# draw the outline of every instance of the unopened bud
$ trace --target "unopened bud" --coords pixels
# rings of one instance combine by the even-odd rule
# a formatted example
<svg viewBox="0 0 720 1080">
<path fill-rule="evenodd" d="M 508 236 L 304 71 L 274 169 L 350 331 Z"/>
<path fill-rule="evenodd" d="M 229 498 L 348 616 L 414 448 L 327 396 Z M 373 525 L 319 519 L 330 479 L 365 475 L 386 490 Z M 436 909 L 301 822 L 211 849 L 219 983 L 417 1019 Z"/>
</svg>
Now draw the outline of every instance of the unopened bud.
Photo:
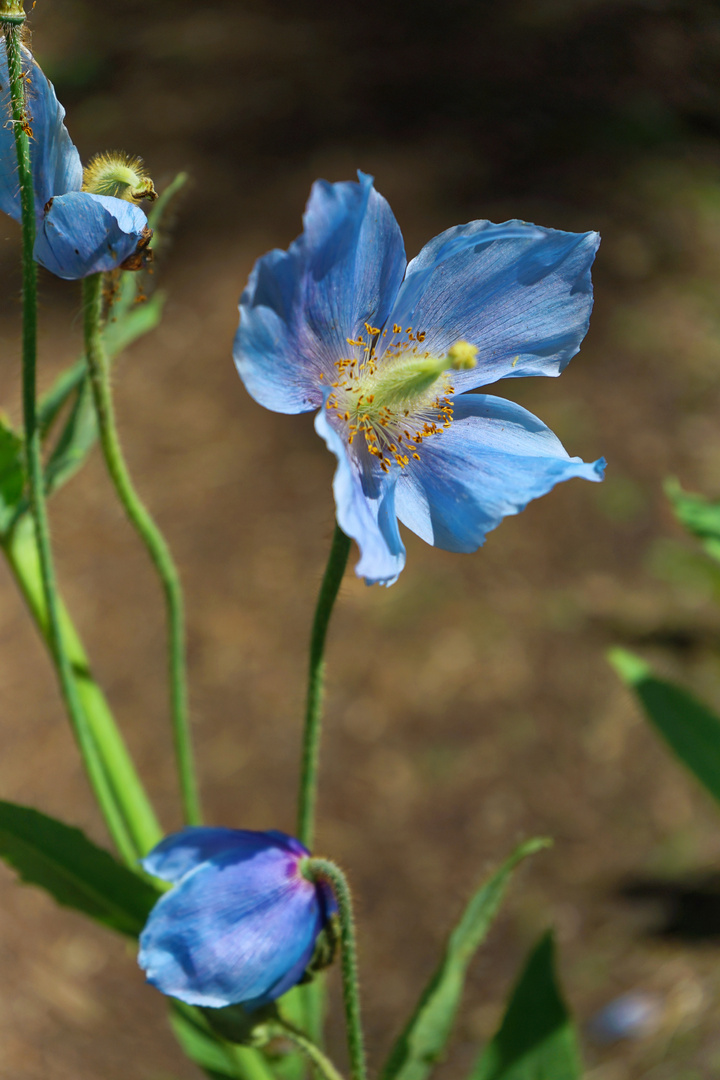
<svg viewBox="0 0 720 1080">
<path fill-rule="evenodd" d="M 98 153 L 83 170 L 83 190 L 98 195 L 111 196 L 135 203 L 139 203 L 144 199 L 152 201 L 158 197 L 152 181 L 146 173 L 142 159 L 138 157 L 132 158 L 121 152 Z"/>
</svg>

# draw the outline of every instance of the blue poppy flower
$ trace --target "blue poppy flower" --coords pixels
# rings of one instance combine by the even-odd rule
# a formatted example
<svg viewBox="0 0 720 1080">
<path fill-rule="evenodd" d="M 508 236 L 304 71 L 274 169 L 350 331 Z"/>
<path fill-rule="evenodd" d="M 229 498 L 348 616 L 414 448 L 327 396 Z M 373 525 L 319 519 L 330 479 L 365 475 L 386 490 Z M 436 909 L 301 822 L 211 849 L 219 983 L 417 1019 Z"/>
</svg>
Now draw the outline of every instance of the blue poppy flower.
<svg viewBox="0 0 720 1080">
<path fill-rule="evenodd" d="M 529 411 L 496 396 L 466 393 L 504 378 L 534 375 L 557 376 L 577 351 L 587 330 L 592 302 L 590 268 L 600 239 L 596 233 L 572 234 L 513 220 L 500 225 L 480 220 L 448 229 L 432 241 L 407 265 L 400 229 L 385 199 L 374 190 L 372 178 L 359 172 L 359 182 L 315 182 L 304 218 L 304 233 L 285 251 L 275 249 L 257 261 L 240 301 L 241 318 L 234 345 L 234 360 L 248 391 L 262 406 L 289 414 L 318 409 L 314 426 L 338 461 L 333 485 L 338 525 L 359 545 L 361 556 L 355 571 L 369 583 L 393 584 L 405 563 L 397 519 L 433 546 L 459 552 L 475 551 L 505 516 L 515 514 L 559 482 L 575 476 L 601 480 L 605 461 L 590 463 L 569 456 L 555 435 Z"/>
<path fill-rule="evenodd" d="M 58 101 L 53 87 L 28 50 L 23 49 L 23 68 L 26 73 L 27 116 L 31 130 L 30 153 L 37 227 L 37 237 L 33 253 L 35 260 L 61 278 L 75 279 L 118 267 L 138 250 L 143 251 L 149 240 L 147 219 L 142 210 L 120 198 L 101 196 L 82 190 L 83 170 L 79 154 L 64 125 L 65 111 Z M 0 209 L 19 222 L 22 216 L 9 88 L 9 78 L 5 41 L 0 43 L 0 107 L 6 122 L 0 124 Z"/>
<path fill-rule="evenodd" d="M 329 885 L 311 882 L 302 876 L 300 864 L 310 854 L 299 841 L 278 831 L 259 832 L 224 828 L 190 827 L 163 840 L 142 862 L 147 872 L 176 886 L 156 903 L 140 939 L 139 963 L 149 981 L 164 993 L 190 1004 L 217 1007 L 240 1003 L 250 1011 L 279 997 L 302 979 L 313 955 L 318 936 L 338 908 Z"/>
</svg>

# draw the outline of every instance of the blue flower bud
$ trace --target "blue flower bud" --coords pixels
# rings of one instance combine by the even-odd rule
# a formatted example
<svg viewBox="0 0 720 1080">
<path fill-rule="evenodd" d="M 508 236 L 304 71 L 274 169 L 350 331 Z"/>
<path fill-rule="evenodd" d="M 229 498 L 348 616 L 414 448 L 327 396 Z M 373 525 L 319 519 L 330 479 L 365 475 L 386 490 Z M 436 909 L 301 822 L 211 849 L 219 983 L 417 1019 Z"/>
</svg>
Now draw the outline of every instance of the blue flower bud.
<svg viewBox="0 0 720 1080">
<path fill-rule="evenodd" d="M 39 224 L 33 255 L 34 259 L 57 276 L 66 279 L 78 279 L 99 272 L 113 270 L 146 249 L 152 234 L 145 215 L 135 204 L 113 197 L 75 191 L 54 198 L 48 203 L 43 219 Z"/>
<path fill-rule="evenodd" d="M 139 963 L 149 982 L 164 993 L 190 1004 L 218 1008 L 241 1003 L 249 1012 L 274 1000 L 301 981 L 312 960 L 318 938 L 328 926 L 338 907 L 328 884 L 306 880 L 300 866 L 309 853 L 299 841 L 278 831 L 259 832 L 221 828 L 191 827 L 164 839 L 143 861 L 145 870 L 175 886 L 156 903 L 140 939 Z"/>
</svg>

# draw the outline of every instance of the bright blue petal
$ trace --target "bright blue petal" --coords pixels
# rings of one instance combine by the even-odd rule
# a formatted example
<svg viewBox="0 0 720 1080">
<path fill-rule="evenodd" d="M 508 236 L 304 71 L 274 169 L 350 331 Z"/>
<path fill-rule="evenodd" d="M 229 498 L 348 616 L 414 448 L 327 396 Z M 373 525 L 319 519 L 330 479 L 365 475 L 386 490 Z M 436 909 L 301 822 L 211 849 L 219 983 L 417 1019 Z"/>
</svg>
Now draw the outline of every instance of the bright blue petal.
<svg viewBox="0 0 720 1080">
<path fill-rule="evenodd" d="M 65 111 L 58 101 L 53 87 L 27 50 L 23 50 L 23 69 L 29 74 L 26 81 L 28 121 L 32 129 L 30 148 L 36 216 L 40 219 L 45 205 L 51 197 L 80 189 L 82 184 L 82 167 L 79 155 L 63 123 Z M 17 175 L 17 161 L 11 114 L 6 46 L 3 39 L 0 45 L 0 209 L 18 221 L 22 218 Z"/>
<path fill-rule="evenodd" d="M 347 338 L 368 337 L 364 324 L 382 327 L 397 293 L 406 264 L 400 229 L 385 199 L 374 190 L 371 177 L 359 174 L 360 182 L 314 183 L 304 217 L 304 232 L 286 251 L 274 250 L 257 261 L 240 302 L 240 324 L 233 347 L 236 366 L 250 394 L 263 406 L 279 412 L 294 413 L 319 408 L 322 398 L 321 374 L 327 379 L 335 375 L 334 361 L 348 355 Z"/>
<path fill-rule="evenodd" d="M 389 586 L 395 582 L 405 563 L 405 549 L 400 538 L 394 505 L 396 476 L 395 472 L 386 475 L 373 470 L 370 457 L 364 462 L 356 455 L 350 456 L 345 443 L 331 425 L 327 416 L 327 409 L 323 406 L 316 415 L 314 426 L 338 461 L 333 483 L 338 525 L 346 535 L 355 540 L 360 550 L 361 557 L 355 568 L 356 575 L 365 578 L 367 585 L 376 583 Z"/>
<path fill-rule="evenodd" d="M 62 278 L 72 280 L 117 268 L 141 246 L 146 246 L 148 237 L 147 217 L 139 207 L 125 200 L 83 192 L 72 192 L 55 198 L 39 224 L 33 255 L 34 259 L 51 272 Z"/>
<path fill-rule="evenodd" d="M 240 857 L 251 855 L 268 846 L 268 835 L 274 838 L 282 834 L 266 834 L 261 832 L 220 827 L 189 827 L 165 838 L 141 861 L 144 869 L 154 876 L 173 883 L 177 882 L 201 863 L 232 850 Z"/>
<path fill-rule="evenodd" d="M 482 220 L 451 228 L 430 241 L 410 264 L 391 316 L 391 321 L 426 333 L 424 348 L 440 356 L 458 340 L 467 340 L 478 347 L 477 368 L 453 374 L 453 385 L 458 392 L 483 386 L 509 376 L 558 375 L 577 352 L 587 329 L 593 300 L 590 270 L 599 242 L 598 233 L 577 234 L 548 229 L 517 221 L 496 225 Z"/>
<path fill-rule="evenodd" d="M 483 543 L 487 532 L 496 527 L 504 517 L 518 513 L 533 499 L 547 493 L 557 483 L 575 476 L 596 481 L 602 479 L 604 460 L 586 464 L 579 458 L 570 458 L 555 435 L 535 416 L 515 403 L 489 395 L 469 394 L 453 398 L 454 416 L 452 424 L 440 434 L 427 439 L 421 444 L 419 461 L 412 461 L 400 477 L 396 492 L 396 508 L 399 520 L 429 544 L 454 552 L 472 552 Z"/>
<path fill-rule="evenodd" d="M 321 910 L 315 885 L 303 878 L 298 869 L 299 859 L 267 837 L 264 847 L 249 855 L 234 848 L 208 862 L 202 863 L 156 903 L 140 939 L 139 965 L 146 971 L 148 981 L 167 994 L 191 1004 L 219 1007 L 235 1003 L 255 1003 L 275 996 L 276 987 L 285 987 L 286 977 L 291 970 L 301 976 L 313 950 L 321 924 Z"/>
</svg>

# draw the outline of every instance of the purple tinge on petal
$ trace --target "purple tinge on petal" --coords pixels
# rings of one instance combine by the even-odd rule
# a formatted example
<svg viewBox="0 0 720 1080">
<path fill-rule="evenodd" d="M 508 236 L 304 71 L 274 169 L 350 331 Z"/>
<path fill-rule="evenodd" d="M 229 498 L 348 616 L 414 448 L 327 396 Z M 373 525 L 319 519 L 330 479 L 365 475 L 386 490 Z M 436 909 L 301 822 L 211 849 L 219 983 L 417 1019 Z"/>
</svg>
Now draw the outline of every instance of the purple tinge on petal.
<svg viewBox="0 0 720 1080">
<path fill-rule="evenodd" d="M 145 214 L 139 207 L 124 200 L 82 192 L 73 192 L 53 199 L 39 225 L 33 255 L 36 261 L 59 277 L 72 280 L 115 269 L 131 256 L 147 245 L 150 235 Z"/>
<path fill-rule="evenodd" d="M 286 842 L 268 833 L 257 833 L 258 844 L 252 852 L 244 840 L 239 845 L 231 840 L 224 853 L 214 850 L 213 856 L 184 875 L 174 889 L 158 901 L 141 936 L 140 966 L 146 971 L 148 980 L 163 992 L 191 1004 L 219 1007 L 240 1002 L 250 1009 L 275 998 L 299 981 L 313 953 L 317 936 L 326 920 L 325 905 L 316 885 L 300 875 L 299 858 Z M 210 845 L 214 848 L 219 830 L 206 830 L 216 834 Z"/>
<path fill-rule="evenodd" d="M 514 220 L 498 225 L 487 221 L 476 221 L 449 229 L 429 242 L 410 264 L 391 315 L 392 321 L 426 334 L 424 348 L 442 356 L 457 340 L 467 340 L 478 347 L 477 367 L 452 374 L 457 393 L 483 386 L 503 378 L 533 375 L 557 376 L 577 352 L 587 331 L 593 298 L 590 271 L 599 242 L 598 233 L 568 233 Z"/>
<path fill-rule="evenodd" d="M 33 178 L 35 211 L 38 218 L 42 217 L 44 205 L 54 196 L 80 190 L 82 183 L 82 166 L 78 152 L 71 140 L 64 123 L 65 111 L 58 101 L 53 87 L 27 49 L 23 48 L 23 69 L 26 74 L 27 121 L 32 134 L 30 140 L 30 155 Z M 14 131 L 10 101 L 8 66 L 5 41 L 1 40 L 0 46 L 0 210 L 19 221 L 21 217 L 21 210 Z"/>
<path fill-rule="evenodd" d="M 559 482 L 575 477 L 597 481 L 603 478 L 604 460 L 589 463 L 569 456 L 558 439 L 537 417 L 512 402 L 491 395 L 467 394 L 453 398 L 454 420 L 442 433 L 423 441 L 418 462 L 413 460 L 399 477 L 395 499 L 398 517 L 404 524 L 429 544 L 454 552 L 472 552 L 482 545 L 488 532 L 496 527 L 504 517 L 519 513 L 531 500 L 547 493 Z"/>
<path fill-rule="evenodd" d="M 279 412 L 296 413 L 320 407 L 323 389 L 320 377 L 333 375 L 335 361 L 348 354 L 347 338 L 368 337 L 364 323 L 381 328 L 393 303 L 405 269 L 405 255 L 400 230 L 386 200 L 374 190 L 372 178 L 359 173 L 360 182 L 314 183 L 304 217 L 304 233 L 285 251 L 273 250 L 256 262 L 240 302 L 240 323 L 234 343 L 234 360 L 249 393 L 263 406 Z"/>
<path fill-rule="evenodd" d="M 346 535 L 355 540 L 360 550 L 361 557 L 354 571 L 369 584 L 391 585 L 396 581 L 405 563 L 405 549 L 399 534 L 394 502 L 397 474 L 395 470 L 387 474 L 374 471 L 369 454 L 366 462 L 361 462 L 359 456 L 350 454 L 347 446 L 329 422 L 324 404 L 315 417 L 315 428 L 338 461 L 333 483 L 338 525 Z"/>
</svg>

